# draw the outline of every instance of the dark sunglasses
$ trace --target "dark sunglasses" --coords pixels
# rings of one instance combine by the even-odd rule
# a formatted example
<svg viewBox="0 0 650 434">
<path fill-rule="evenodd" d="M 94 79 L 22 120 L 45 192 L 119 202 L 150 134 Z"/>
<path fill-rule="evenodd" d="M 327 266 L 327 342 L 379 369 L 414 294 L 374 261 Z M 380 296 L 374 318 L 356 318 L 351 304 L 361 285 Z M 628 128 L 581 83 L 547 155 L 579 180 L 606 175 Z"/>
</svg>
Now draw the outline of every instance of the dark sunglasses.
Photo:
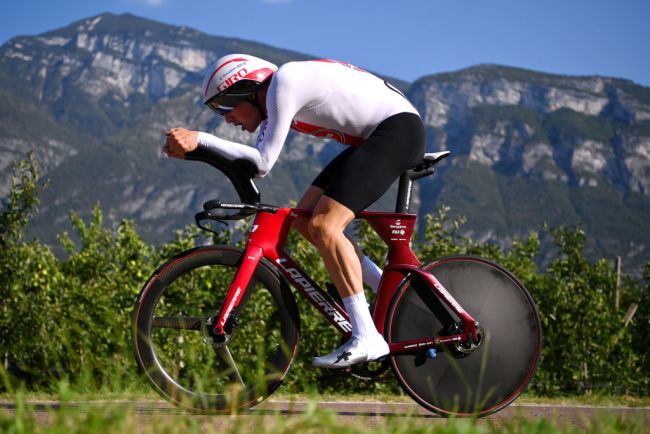
<svg viewBox="0 0 650 434">
<path fill-rule="evenodd" d="M 219 115 L 224 116 L 230 112 L 235 108 L 233 107 L 225 106 L 219 103 L 221 102 L 217 101 L 214 101 L 214 98 L 205 103 L 212 111 Z"/>
<path fill-rule="evenodd" d="M 205 103 L 213 112 L 223 116 L 231 111 L 241 102 L 248 99 L 249 100 L 259 84 L 249 81 L 241 81 L 243 82 L 236 83 L 223 93 L 217 94 Z"/>
</svg>

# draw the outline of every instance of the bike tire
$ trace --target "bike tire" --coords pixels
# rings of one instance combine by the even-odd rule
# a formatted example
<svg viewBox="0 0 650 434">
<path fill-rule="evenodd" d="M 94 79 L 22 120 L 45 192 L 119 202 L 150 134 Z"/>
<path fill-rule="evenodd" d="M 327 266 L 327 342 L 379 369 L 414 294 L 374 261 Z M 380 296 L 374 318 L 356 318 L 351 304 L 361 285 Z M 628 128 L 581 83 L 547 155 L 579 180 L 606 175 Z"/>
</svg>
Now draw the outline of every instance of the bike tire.
<svg viewBox="0 0 650 434">
<path fill-rule="evenodd" d="M 217 315 L 243 254 L 242 250 L 224 246 L 208 246 L 189 250 L 169 260 L 155 271 L 144 286 L 136 303 L 133 316 L 132 337 L 137 363 L 155 390 L 174 405 L 196 412 L 213 413 L 231 412 L 254 406 L 270 395 L 281 383 L 288 371 L 296 354 L 299 340 L 299 315 L 295 300 L 285 280 L 270 262 L 262 260 L 256 269 L 242 301 L 230 316 L 239 320 L 225 345 L 214 347 L 205 324 L 209 316 Z"/>
<path fill-rule="evenodd" d="M 442 416 L 484 416 L 499 411 L 515 400 L 531 381 L 539 361 L 541 350 L 541 325 L 535 303 L 524 285 L 503 267 L 482 258 L 467 256 L 442 258 L 420 268 L 434 275 L 455 299 L 480 325 L 484 330 L 483 343 L 469 355 L 458 352 L 451 346 L 444 348 L 433 359 L 423 351 L 410 354 L 392 356 L 391 367 L 402 388 L 416 401 L 424 407 Z M 449 334 L 449 320 L 459 321 L 442 303 L 430 288 L 423 284 L 422 279 L 408 277 L 398 289 L 390 305 L 386 321 L 386 337 L 389 343 Z"/>
</svg>

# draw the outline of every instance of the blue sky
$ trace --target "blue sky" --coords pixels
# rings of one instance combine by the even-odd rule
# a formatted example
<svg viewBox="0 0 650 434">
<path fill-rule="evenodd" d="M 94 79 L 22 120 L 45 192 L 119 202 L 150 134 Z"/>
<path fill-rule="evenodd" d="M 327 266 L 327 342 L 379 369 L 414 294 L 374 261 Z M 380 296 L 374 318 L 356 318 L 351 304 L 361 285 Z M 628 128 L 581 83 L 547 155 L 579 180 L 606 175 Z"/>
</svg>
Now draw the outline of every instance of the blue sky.
<svg viewBox="0 0 650 434">
<path fill-rule="evenodd" d="M 343 0 L 54 0 L 5 1 L 0 19 L 0 44 L 17 35 L 33 35 L 64 26 L 74 21 L 104 12 L 122 13 L 127 12 L 166 23 L 188 26 L 210 34 L 254 40 L 316 56 L 340 59 L 383 74 L 410 81 L 431 73 L 456 70 L 482 63 L 501 64 L 560 74 L 613 76 L 629 79 L 650 87 L 650 0 L 644 0 Z"/>
</svg>

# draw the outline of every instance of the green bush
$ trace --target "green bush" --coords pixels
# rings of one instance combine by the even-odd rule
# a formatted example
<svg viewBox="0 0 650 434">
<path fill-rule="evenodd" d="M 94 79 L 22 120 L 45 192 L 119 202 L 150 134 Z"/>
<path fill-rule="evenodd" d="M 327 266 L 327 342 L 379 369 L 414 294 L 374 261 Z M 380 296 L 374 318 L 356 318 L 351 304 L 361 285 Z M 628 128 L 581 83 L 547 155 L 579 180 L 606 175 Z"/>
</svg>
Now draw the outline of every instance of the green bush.
<svg viewBox="0 0 650 434">
<path fill-rule="evenodd" d="M 604 258 L 592 264 L 584 257 L 585 233 L 579 228 L 560 228 L 550 230 L 560 250 L 560 255 L 551 262 L 546 273 L 539 280 L 540 286 L 535 288 L 534 295 L 541 313 L 543 329 L 546 335 L 542 367 L 537 377 L 541 389 L 546 390 L 562 388 L 578 392 L 595 389 L 624 393 L 648 387 L 648 375 L 639 364 L 640 353 L 635 350 L 632 344 L 635 337 L 632 329 L 623 323 L 624 311 L 615 309 L 616 274 L 612 264 Z M 627 297 L 637 291 L 638 282 L 628 279 L 620 289 Z"/>
</svg>

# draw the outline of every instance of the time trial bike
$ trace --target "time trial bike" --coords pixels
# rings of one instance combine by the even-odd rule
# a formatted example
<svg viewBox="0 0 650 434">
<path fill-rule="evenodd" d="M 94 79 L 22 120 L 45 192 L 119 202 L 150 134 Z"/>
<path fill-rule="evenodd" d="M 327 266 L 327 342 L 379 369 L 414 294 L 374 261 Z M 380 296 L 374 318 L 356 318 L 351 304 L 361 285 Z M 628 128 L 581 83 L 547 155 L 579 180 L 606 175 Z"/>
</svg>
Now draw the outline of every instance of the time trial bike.
<svg viewBox="0 0 650 434">
<path fill-rule="evenodd" d="M 242 203 L 223 203 L 218 200 L 207 201 L 195 222 L 204 229 L 206 220 L 226 221 L 254 217 L 244 248 L 210 245 L 187 250 L 163 263 L 145 283 L 134 307 L 132 337 L 138 364 L 155 390 L 170 402 L 185 409 L 202 412 L 230 412 L 254 406 L 273 393 L 285 378 L 297 353 L 299 338 L 299 313 L 291 285 L 347 340 L 352 328 L 343 306 L 301 268 L 283 248 L 294 220 L 311 216 L 308 210 L 262 204 L 254 180 L 255 168 L 247 160 L 228 161 L 210 151 L 201 149 L 186 154 L 186 159 L 205 162 L 224 173 L 235 187 Z M 356 218 L 365 219 L 388 246 L 387 258 L 372 314 L 376 327 L 389 344 L 390 354 L 384 360 L 353 367 L 352 373 L 364 378 L 376 377 L 390 368 L 404 391 L 422 406 L 442 416 L 488 415 L 506 407 L 527 387 L 537 367 L 541 349 L 541 326 L 535 303 L 526 288 L 512 274 L 498 264 L 476 256 L 452 256 L 421 263 L 409 247 L 417 216 L 408 212 L 413 181 L 433 173 L 435 164 L 450 155 L 448 151 L 425 154 L 421 162 L 400 176 L 395 213 L 361 211 Z"/>
</svg>

